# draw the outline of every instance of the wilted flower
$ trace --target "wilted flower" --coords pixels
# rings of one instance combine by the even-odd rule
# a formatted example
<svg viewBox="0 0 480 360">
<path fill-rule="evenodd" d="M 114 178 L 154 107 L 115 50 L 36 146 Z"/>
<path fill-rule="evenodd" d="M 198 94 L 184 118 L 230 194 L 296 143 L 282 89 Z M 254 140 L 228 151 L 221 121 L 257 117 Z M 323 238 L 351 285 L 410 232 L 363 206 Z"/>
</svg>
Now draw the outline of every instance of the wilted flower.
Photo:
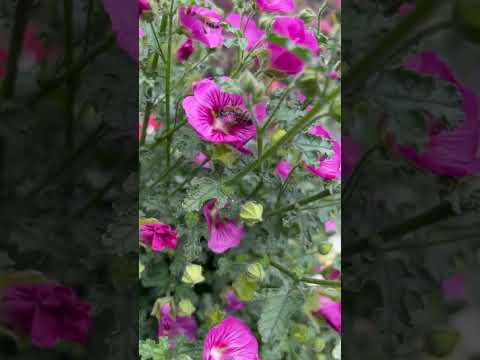
<svg viewBox="0 0 480 360">
<path fill-rule="evenodd" d="M 286 181 L 292 169 L 291 165 L 290 164 L 287 160 L 283 160 L 279 162 L 276 167 L 276 174 L 284 181 Z"/>
<path fill-rule="evenodd" d="M 141 225 L 140 230 L 140 237 L 143 243 L 151 247 L 153 251 L 161 251 L 167 248 L 175 249 L 177 244 L 177 232 L 172 229 L 170 225 L 159 223 L 152 224 L 145 224 Z"/>
<path fill-rule="evenodd" d="M 276 18 L 273 24 L 272 30 L 279 35 L 288 39 L 294 44 L 305 48 L 309 50 L 314 54 L 318 54 L 320 51 L 317 40 L 313 32 L 309 31 L 302 20 L 297 17 L 280 16 Z M 269 43 L 268 47 L 270 54 L 270 60 L 272 69 L 285 73 L 289 75 L 294 75 L 300 73 L 304 68 L 304 61 L 294 53 L 277 44 Z"/>
<path fill-rule="evenodd" d="M 294 1 L 292 0 L 257 0 L 257 3 L 260 9 L 260 10 L 271 13 L 288 13 L 293 11 L 295 7 Z"/>
<path fill-rule="evenodd" d="M 179 61 L 185 61 L 189 59 L 195 50 L 192 39 L 190 38 L 189 38 L 177 49 L 176 56 Z"/>
<path fill-rule="evenodd" d="M 240 27 L 240 22 L 242 18 L 241 14 L 236 13 L 232 13 L 227 16 L 226 21 L 228 23 L 233 27 L 241 30 L 247 40 L 247 50 L 251 50 L 257 48 L 261 45 L 260 40 L 265 35 L 264 31 L 257 27 L 255 20 L 249 17 L 243 17 L 242 23 Z"/>
<path fill-rule="evenodd" d="M 331 142 L 333 151 L 333 155 L 329 157 L 322 155 L 320 156 L 318 165 L 305 164 L 304 166 L 306 170 L 315 175 L 325 179 L 335 179 L 341 177 L 341 148 L 339 143 L 333 139 L 327 130 L 320 126 L 316 126 L 309 131 L 310 134 L 318 137 L 322 137 L 327 139 Z"/>
<path fill-rule="evenodd" d="M 230 290 L 225 293 L 224 298 L 227 305 L 226 310 L 230 312 L 234 312 L 243 310 L 245 308 L 245 304 L 238 299 L 238 298 L 233 290 Z"/>
<path fill-rule="evenodd" d="M 231 359 L 240 360 L 260 360 L 258 353 L 258 342 L 246 324 L 239 319 L 231 316 L 225 319 L 220 323 L 210 329 L 204 342 L 203 356 L 203 360 L 227 360 Z"/>
<path fill-rule="evenodd" d="M 185 98 L 182 103 L 184 109 L 189 123 L 196 131 L 199 136 L 205 140 L 216 143 L 228 143 L 232 145 L 238 144 L 242 145 L 255 136 L 256 132 L 256 127 L 250 113 L 245 109 L 244 100 L 240 95 L 223 92 L 213 80 L 206 79 L 193 83 L 193 95 Z"/>
<path fill-rule="evenodd" d="M 193 316 L 178 316 L 174 317 L 172 314 L 170 305 L 168 303 L 160 306 L 159 322 L 158 327 L 158 337 L 168 337 L 170 340 L 171 347 L 175 347 L 174 338 L 177 336 L 182 335 L 186 337 L 189 342 L 195 342 L 196 340 L 198 326 L 196 321 Z"/>
<path fill-rule="evenodd" d="M 210 238 L 208 242 L 208 246 L 210 250 L 216 253 L 222 253 L 230 249 L 238 246 L 245 232 L 243 226 L 238 225 L 234 220 L 225 217 L 221 217 L 219 209 L 215 207 L 216 200 L 211 200 L 204 205 L 203 210 L 204 215 L 207 222 Z"/>
<path fill-rule="evenodd" d="M 314 311 L 313 313 L 318 316 L 324 318 L 327 323 L 334 329 L 341 334 L 342 323 L 341 325 L 341 302 L 334 301 L 328 297 L 324 296 L 320 296 L 319 305 L 320 305 L 319 309 Z"/>
<path fill-rule="evenodd" d="M 16 284 L 3 290 L 2 298 L 0 304 L 0 321 L 19 334 L 30 337 L 33 344 L 39 347 L 46 348 L 54 347 L 61 341 L 70 341 L 83 344 L 86 342 L 91 320 L 90 304 L 80 300 L 71 289 L 55 282 L 31 283 Z"/>
<path fill-rule="evenodd" d="M 222 45 L 224 41 L 221 24 L 221 15 L 214 10 L 197 6 L 191 6 L 186 9 L 182 4 L 179 8 L 179 17 L 180 25 L 185 29 L 190 37 L 206 45 L 210 48 L 216 48 Z"/>
</svg>

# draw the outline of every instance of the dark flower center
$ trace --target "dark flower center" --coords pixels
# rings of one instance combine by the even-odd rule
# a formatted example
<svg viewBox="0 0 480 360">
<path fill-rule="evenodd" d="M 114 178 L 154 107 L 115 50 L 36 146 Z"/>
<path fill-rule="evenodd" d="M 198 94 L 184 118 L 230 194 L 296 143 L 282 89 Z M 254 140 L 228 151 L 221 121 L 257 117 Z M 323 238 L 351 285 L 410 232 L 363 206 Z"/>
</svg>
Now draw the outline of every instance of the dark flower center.
<svg viewBox="0 0 480 360">
<path fill-rule="evenodd" d="M 237 106 L 228 106 L 221 109 L 214 117 L 213 127 L 225 133 L 229 132 L 231 128 L 237 125 L 244 126 L 252 123 L 252 118 L 250 114 L 247 110 Z"/>
</svg>

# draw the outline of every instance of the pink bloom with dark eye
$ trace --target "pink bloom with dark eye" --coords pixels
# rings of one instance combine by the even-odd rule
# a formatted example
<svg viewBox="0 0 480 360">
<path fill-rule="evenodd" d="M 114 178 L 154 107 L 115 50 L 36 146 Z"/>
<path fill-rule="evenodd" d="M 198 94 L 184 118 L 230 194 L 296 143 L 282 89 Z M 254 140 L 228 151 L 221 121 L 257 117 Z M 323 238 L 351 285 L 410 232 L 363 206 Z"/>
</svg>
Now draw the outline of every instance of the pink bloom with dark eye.
<svg viewBox="0 0 480 360">
<path fill-rule="evenodd" d="M 287 160 L 283 160 L 279 162 L 276 167 L 276 174 L 283 180 L 281 181 L 285 181 L 287 180 L 292 169 L 291 165 Z"/>
<path fill-rule="evenodd" d="M 257 340 L 245 323 L 238 318 L 230 316 L 226 318 L 217 325 L 211 328 L 206 337 L 204 343 L 203 356 L 203 360 L 228 360 L 232 359 L 239 360 L 260 360 L 258 353 L 259 348 Z"/>
<path fill-rule="evenodd" d="M 330 219 L 326 221 L 325 220 L 324 227 L 325 232 L 329 233 L 337 231 L 336 230 L 336 223 L 335 219 Z"/>
<path fill-rule="evenodd" d="M 148 0 L 138 0 L 139 8 L 140 13 L 144 12 L 142 11 L 147 11 L 151 9 L 150 5 Z"/>
<path fill-rule="evenodd" d="M 216 201 L 215 199 L 206 203 L 203 208 L 203 213 L 206 220 L 210 237 L 208 242 L 208 246 L 210 250 L 216 253 L 223 253 L 232 248 L 239 246 L 241 240 L 245 233 L 243 226 L 238 225 L 234 220 L 221 216 L 220 209 L 215 207 Z"/>
<path fill-rule="evenodd" d="M 316 315 L 325 319 L 326 322 L 334 329 L 341 334 L 342 329 L 341 312 L 341 302 L 337 302 L 327 297 L 321 295 L 319 303 L 320 306 L 319 309 L 313 312 Z"/>
<path fill-rule="evenodd" d="M 451 302 L 462 301 L 466 299 L 466 291 L 465 278 L 463 274 L 455 274 L 443 280 L 441 285 L 442 287 L 442 292 L 444 297 L 446 301 Z"/>
<path fill-rule="evenodd" d="M 185 61 L 189 59 L 195 50 L 192 39 L 190 38 L 189 38 L 177 49 L 176 56 L 179 61 Z"/>
<path fill-rule="evenodd" d="M 229 290 L 229 291 L 225 293 L 224 297 L 227 305 L 226 309 L 230 312 L 234 312 L 243 310 L 245 308 L 245 304 L 240 301 L 233 290 Z"/>
<path fill-rule="evenodd" d="M 320 52 L 317 40 L 313 32 L 309 31 L 302 20 L 297 17 L 280 16 L 276 18 L 273 24 L 272 29 L 274 32 L 283 37 L 287 38 L 294 44 L 306 48 L 316 55 Z M 270 63 L 272 69 L 285 73 L 289 75 L 294 75 L 300 73 L 304 68 L 304 61 L 295 54 L 277 44 L 269 43 L 268 47 L 270 55 Z"/>
<path fill-rule="evenodd" d="M 179 20 L 180 24 L 188 33 L 190 37 L 206 45 L 210 48 L 216 48 L 222 46 L 224 40 L 221 23 L 222 18 L 221 15 L 214 10 L 197 6 L 192 6 L 185 8 L 182 4 L 179 8 Z"/>
<path fill-rule="evenodd" d="M 182 103 L 184 109 L 189 123 L 201 138 L 207 141 L 217 143 L 240 144 L 244 144 L 256 135 L 256 128 L 251 114 L 246 110 L 243 98 L 239 95 L 223 92 L 215 82 L 211 80 L 206 79 L 193 83 L 193 96 L 186 97 Z"/>
<path fill-rule="evenodd" d="M 151 247 L 153 251 L 161 251 L 167 248 L 175 249 L 177 245 L 177 232 L 172 229 L 170 225 L 159 223 L 153 224 L 147 224 L 141 225 L 140 230 L 140 237 L 143 243 Z"/>
<path fill-rule="evenodd" d="M 265 32 L 259 28 L 257 26 L 254 19 L 248 17 L 243 17 L 241 28 L 240 23 L 242 17 L 239 13 L 232 13 L 227 16 L 226 21 L 228 23 L 233 27 L 241 30 L 247 40 L 247 50 L 251 50 L 257 48 L 261 45 L 260 41 L 265 34 Z"/>
<path fill-rule="evenodd" d="M 208 158 L 203 152 L 197 152 L 197 153 L 194 158 L 194 160 L 195 164 L 196 164 L 203 167 L 203 168 L 211 170 L 212 168 L 213 170 L 213 162 L 210 160 Z"/>
<path fill-rule="evenodd" d="M 480 138 L 480 123 L 478 101 L 476 94 L 470 89 L 457 81 L 450 68 L 432 52 L 425 52 L 411 58 L 406 64 L 406 68 L 422 75 L 435 77 L 448 82 L 456 87 L 461 95 L 462 101 L 463 118 L 455 129 L 451 130 L 441 128 L 439 120 L 430 117 L 429 138 L 422 151 L 410 146 L 402 146 L 396 145 L 397 150 L 405 157 L 414 163 L 420 168 L 428 170 L 437 175 L 453 177 L 462 177 L 472 175 L 480 172 L 479 142 Z"/>
<path fill-rule="evenodd" d="M 30 337 L 33 345 L 43 348 L 51 348 L 55 346 L 61 341 L 70 341 L 85 344 L 91 321 L 91 308 L 89 304 L 80 300 L 71 289 L 53 282 L 30 284 L 19 284 L 9 287 L 3 291 L 0 307 L 0 321 L 19 334 Z"/>
<path fill-rule="evenodd" d="M 292 12 L 295 8 L 294 0 L 257 0 L 257 3 L 260 9 L 260 10 L 271 13 L 287 13 Z"/>
<path fill-rule="evenodd" d="M 171 313 L 171 308 L 169 304 L 163 304 L 160 308 L 160 316 L 157 333 L 158 337 L 168 337 L 170 340 L 170 344 L 173 349 L 175 346 L 174 338 L 181 335 L 185 337 L 188 341 L 192 343 L 196 341 L 198 326 L 196 321 L 193 316 L 178 316 L 174 317 Z"/>
<path fill-rule="evenodd" d="M 332 138 L 330 134 L 327 130 L 320 126 L 316 126 L 309 131 L 310 134 L 318 137 L 322 137 L 327 139 L 331 142 L 332 146 L 333 154 L 329 157 L 324 155 L 320 155 L 318 164 L 314 165 L 310 164 L 304 164 L 305 169 L 311 173 L 324 179 L 338 179 L 341 175 L 341 147 L 339 143 Z"/>
</svg>

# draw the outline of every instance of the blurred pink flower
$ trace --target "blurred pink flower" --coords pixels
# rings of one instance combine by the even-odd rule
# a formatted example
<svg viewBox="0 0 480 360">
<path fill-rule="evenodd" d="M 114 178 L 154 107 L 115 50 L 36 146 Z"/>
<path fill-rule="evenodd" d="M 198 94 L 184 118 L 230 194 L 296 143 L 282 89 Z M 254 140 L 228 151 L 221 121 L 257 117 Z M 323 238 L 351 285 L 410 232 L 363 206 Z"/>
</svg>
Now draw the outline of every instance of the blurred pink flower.
<svg viewBox="0 0 480 360">
<path fill-rule="evenodd" d="M 55 346 L 61 341 L 70 341 L 85 344 L 91 321 L 91 308 L 89 304 L 80 300 L 71 289 L 54 282 L 44 282 L 46 283 L 19 284 L 9 287 L 3 291 L 0 307 L 0 320 L 15 332 L 31 338 L 32 343 L 36 346 L 44 348 L 51 348 Z"/>
<path fill-rule="evenodd" d="M 308 49 L 314 54 L 318 54 L 320 51 L 315 35 L 307 29 L 303 21 L 297 17 L 280 16 L 275 19 L 271 30 L 279 35 L 287 38 L 293 43 Z M 295 54 L 277 44 L 269 43 L 268 47 L 270 55 L 271 68 L 289 75 L 294 75 L 300 73 L 304 68 L 304 61 Z"/>
<path fill-rule="evenodd" d="M 433 52 L 424 52 L 409 59 L 405 66 L 408 69 L 423 75 L 435 77 L 448 82 L 455 86 L 461 94 L 463 105 L 462 105 L 464 116 L 458 127 L 452 130 L 439 128 L 439 120 L 431 118 L 429 138 L 421 152 L 410 146 L 395 146 L 400 153 L 419 167 L 430 171 L 437 175 L 455 177 L 461 177 L 475 174 L 480 171 L 480 159 L 478 155 L 479 148 L 480 124 L 478 102 L 476 94 L 470 89 L 465 87 L 457 80 L 448 66 Z"/>
<path fill-rule="evenodd" d="M 237 318 L 231 316 L 226 318 L 217 325 L 211 328 L 206 337 L 204 343 L 203 356 L 203 360 L 227 360 L 231 359 L 240 360 L 260 360 L 258 353 L 258 344 L 257 340 L 247 325 Z"/>
<path fill-rule="evenodd" d="M 228 143 L 234 145 L 243 145 L 256 135 L 256 127 L 250 113 L 246 110 L 243 99 L 240 95 L 223 92 L 217 84 L 212 80 L 204 79 L 193 84 L 193 96 L 186 97 L 182 103 L 184 109 L 189 123 L 201 138 L 207 141 L 217 143 Z"/>
<path fill-rule="evenodd" d="M 147 129 L 147 134 L 151 135 L 152 134 L 157 130 L 161 129 L 163 126 L 163 124 L 159 123 L 154 115 L 150 115 L 149 117 Z M 143 120 L 140 120 L 139 123 L 139 139 L 141 138 L 141 134 L 143 129 Z"/>
<path fill-rule="evenodd" d="M 261 11 L 263 11 L 271 13 L 277 13 L 275 12 L 283 13 L 287 13 L 292 12 L 295 8 L 294 0 L 256 0 L 259 7 Z"/>
<path fill-rule="evenodd" d="M 222 18 L 221 15 L 214 10 L 197 6 L 191 6 L 186 9 L 182 4 L 179 8 L 179 17 L 180 25 L 185 29 L 186 29 L 190 37 L 206 45 L 210 48 L 216 48 L 222 46 L 224 39 L 222 32 L 221 22 Z"/>
<path fill-rule="evenodd" d="M 336 230 L 336 220 L 334 219 L 330 219 L 326 221 L 325 220 L 324 227 L 325 232 L 329 233 L 337 231 Z"/>
<path fill-rule="evenodd" d="M 151 9 L 150 5 L 148 0 L 138 0 L 140 14 L 141 13 L 144 11 L 147 11 Z"/>
<path fill-rule="evenodd" d="M 451 302 L 462 301 L 466 299 L 466 291 L 465 278 L 463 274 L 456 274 L 451 276 L 444 279 L 441 284 L 442 288 L 442 292 L 444 297 L 446 301 Z"/>
<path fill-rule="evenodd" d="M 144 27 L 139 26 L 139 38 L 141 38 L 145 36 L 145 32 L 143 28 Z"/>
<path fill-rule="evenodd" d="M 341 147 L 339 143 L 333 139 L 328 131 L 321 126 L 317 126 L 309 130 L 309 134 L 319 137 L 323 137 L 329 140 L 332 145 L 333 155 L 329 157 L 322 155 L 319 157 L 319 161 L 318 165 L 304 164 L 305 169 L 311 173 L 324 179 L 338 179 L 341 175 Z"/>
<path fill-rule="evenodd" d="M 204 168 L 209 170 L 213 169 L 213 163 L 210 159 L 209 161 L 208 158 L 203 152 L 200 151 L 195 155 L 194 160 L 195 164 L 200 165 Z"/>
<path fill-rule="evenodd" d="M 252 18 L 243 17 L 242 25 L 241 30 L 247 40 L 247 50 L 251 50 L 255 48 L 260 46 L 260 40 L 265 34 L 265 32 L 259 28 L 257 26 L 254 19 Z M 234 28 L 240 29 L 240 22 L 242 18 L 241 14 L 235 13 L 231 13 L 226 17 L 226 22 L 230 24 Z"/>
<path fill-rule="evenodd" d="M 208 242 L 208 246 L 210 250 L 216 253 L 223 253 L 232 248 L 239 246 L 241 240 L 245 233 L 243 226 L 237 224 L 234 220 L 221 216 L 220 209 L 215 207 L 217 200 L 215 199 L 206 203 L 203 208 L 203 213 L 206 220 L 210 237 Z"/>
<path fill-rule="evenodd" d="M 340 78 L 338 72 L 336 70 L 332 70 L 329 74 L 329 78 L 332 80 L 339 80 Z"/>
<path fill-rule="evenodd" d="M 323 34 L 328 35 L 331 33 L 332 29 L 332 24 L 330 20 L 328 19 L 321 19 L 320 22 L 320 30 Z"/>
<path fill-rule="evenodd" d="M 339 269 L 333 268 L 330 273 L 329 275 L 329 279 L 332 280 L 337 280 L 341 278 L 341 271 Z"/>
<path fill-rule="evenodd" d="M 161 251 L 167 248 L 175 249 L 177 245 L 177 232 L 172 229 L 170 225 L 159 223 L 153 224 L 147 224 L 141 225 L 140 230 L 140 237 L 143 243 L 151 247 L 153 251 Z"/>
<path fill-rule="evenodd" d="M 195 50 L 192 39 L 188 38 L 177 50 L 176 55 L 177 59 L 182 62 L 188 60 L 194 52 Z"/>
<path fill-rule="evenodd" d="M 157 333 L 158 337 L 168 337 L 170 340 L 170 345 L 173 349 L 175 346 L 175 337 L 181 335 L 185 336 L 188 341 L 192 343 L 196 341 L 198 326 L 196 321 L 193 316 L 180 316 L 174 317 L 171 313 L 171 308 L 169 304 L 163 304 L 160 308 L 160 316 Z"/>
<path fill-rule="evenodd" d="M 267 116 L 267 103 L 263 101 L 254 105 L 253 110 L 255 114 L 256 119 L 258 123 L 263 123 L 265 120 Z"/>
<path fill-rule="evenodd" d="M 319 309 L 313 312 L 316 315 L 325 319 L 326 322 L 334 329 L 341 334 L 342 329 L 341 318 L 341 302 L 334 301 L 328 297 L 324 296 L 320 296 Z"/>
<path fill-rule="evenodd" d="M 276 174 L 284 181 L 286 181 L 292 169 L 291 165 L 290 164 L 287 160 L 283 160 L 279 162 L 276 167 Z"/>
<path fill-rule="evenodd" d="M 245 304 L 240 301 L 233 290 L 228 290 L 230 291 L 226 292 L 224 296 L 226 304 L 227 304 L 226 309 L 227 311 L 232 312 L 240 311 L 244 309 L 245 308 Z"/>
<path fill-rule="evenodd" d="M 274 80 L 269 86 L 267 91 L 269 92 L 273 92 L 275 90 L 279 89 L 283 89 L 288 88 L 288 85 L 283 82 L 276 80 Z"/>
</svg>

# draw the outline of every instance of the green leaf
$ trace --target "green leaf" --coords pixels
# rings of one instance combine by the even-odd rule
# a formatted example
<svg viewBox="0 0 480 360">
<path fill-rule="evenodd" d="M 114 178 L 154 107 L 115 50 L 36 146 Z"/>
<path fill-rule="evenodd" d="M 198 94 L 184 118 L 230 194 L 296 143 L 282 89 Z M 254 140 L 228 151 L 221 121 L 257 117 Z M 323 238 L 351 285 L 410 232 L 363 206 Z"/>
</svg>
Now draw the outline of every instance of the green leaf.
<svg viewBox="0 0 480 360">
<path fill-rule="evenodd" d="M 184 200 L 182 205 L 184 210 L 188 212 L 193 211 L 198 211 L 203 207 L 204 203 L 212 199 L 217 199 L 217 204 L 215 205 L 219 208 L 223 208 L 228 200 L 228 196 L 224 192 L 222 187 L 219 182 L 209 178 L 194 178 L 191 183 L 191 185 Z"/>
<path fill-rule="evenodd" d="M 169 346 L 169 342 L 167 337 L 161 337 L 158 339 L 158 343 L 151 339 L 143 340 L 139 341 L 139 353 L 141 360 L 167 360 L 168 350 Z"/>
<path fill-rule="evenodd" d="M 267 36 L 267 40 L 272 43 L 279 45 L 283 47 L 287 47 L 289 42 L 289 39 L 281 36 L 275 33 L 269 33 Z"/>
<path fill-rule="evenodd" d="M 294 293 L 289 288 L 283 288 L 277 291 L 273 291 L 269 293 L 258 323 L 258 328 L 262 338 L 263 342 L 267 343 L 280 340 L 288 334 L 290 320 L 295 311 L 301 309 L 303 300 L 299 295 Z"/>
</svg>

